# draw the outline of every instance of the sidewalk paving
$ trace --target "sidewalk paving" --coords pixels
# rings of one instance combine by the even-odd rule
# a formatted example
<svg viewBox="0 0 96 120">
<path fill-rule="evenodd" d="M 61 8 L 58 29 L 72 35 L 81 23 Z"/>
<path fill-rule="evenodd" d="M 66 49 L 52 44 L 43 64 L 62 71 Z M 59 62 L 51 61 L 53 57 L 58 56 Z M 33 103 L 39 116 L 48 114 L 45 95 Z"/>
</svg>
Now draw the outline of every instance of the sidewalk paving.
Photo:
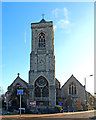
<svg viewBox="0 0 96 120">
<path fill-rule="evenodd" d="M 39 115 L 33 114 L 35 115 L 31 114 L 27 115 L 28 114 L 23 115 L 22 114 L 20 118 L 20 115 L 10 115 L 2 116 L 2 120 L 92 120 L 93 119 L 92 116 L 93 118 L 95 114 L 93 113 L 96 111 L 85 111 L 83 112 L 75 112 L 63 113 L 49 114 L 43 114 Z"/>
</svg>

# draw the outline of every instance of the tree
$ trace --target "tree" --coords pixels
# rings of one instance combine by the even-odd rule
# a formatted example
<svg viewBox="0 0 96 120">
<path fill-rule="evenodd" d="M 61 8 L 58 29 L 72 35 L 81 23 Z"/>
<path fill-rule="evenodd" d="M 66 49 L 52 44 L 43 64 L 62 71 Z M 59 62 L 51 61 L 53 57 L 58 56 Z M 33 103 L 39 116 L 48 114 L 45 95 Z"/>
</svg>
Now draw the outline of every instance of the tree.
<svg viewBox="0 0 96 120">
<path fill-rule="evenodd" d="M 16 86 L 18 85 L 14 86 L 10 92 L 10 96 L 8 101 L 11 101 L 11 105 L 14 106 L 19 107 L 20 105 L 20 95 L 17 95 L 17 90 L 21 88 L 20 87 L 23 89 L 23 93 L 22 97 L 21 102 L 22 107 L 26 107 L 26 105 L 27 101 L 26 101 L 29 95 L 29 93 L 28 89 L 24 88 L 21 87 L 23 86 Z"/>
<path fill-rule="evenodd" d="M 73 100 L 71 96 L 68 96 L 64 102 L 64 106 L 67 107 L 72 107 L 73 103 Z"/>
<path fill-rule="evenodd" d="M 94 106 L 95 100 L 94 96 L 90 95 L 88 99 L 88 103 L 87 104 L 88 110 L 94 109 Z"/>
<path fill-rule="evenodd" d="M 5 97 L 4 92 L 2 87 L 0 85 L 0 108 L 4 107 L 5 106 L 5 102 L 3 101 L 5 101 Z"/>
</svg>

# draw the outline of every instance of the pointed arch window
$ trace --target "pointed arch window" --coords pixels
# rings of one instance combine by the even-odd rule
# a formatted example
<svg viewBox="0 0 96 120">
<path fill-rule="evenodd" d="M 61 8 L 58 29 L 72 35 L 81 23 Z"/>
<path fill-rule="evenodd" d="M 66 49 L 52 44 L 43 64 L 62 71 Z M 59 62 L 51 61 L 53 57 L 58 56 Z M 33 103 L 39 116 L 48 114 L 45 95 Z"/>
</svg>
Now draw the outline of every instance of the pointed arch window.
<svg viewBox="0 0 96 120">
<path fill-rule="evenodd" d="M 42 76 L 40 76 L 35 82 L 35 87 L 34 96 L 37 97 L 49 97 L 49 88 L 48 81 Z"/>
<path fill-rule="evenodd" d="M 72 82 L 69 86 L 69 94 L 74 95 L 76 95 L 77 94 L 76 85 L 73 83 Z"/>
<path fill-rule="evenodd" d="M 38 43 L 39 48 L 44 48 L 45 46 L 45 35 L 42 31 L 39 35 L 39 45 Z"/>
</svg>

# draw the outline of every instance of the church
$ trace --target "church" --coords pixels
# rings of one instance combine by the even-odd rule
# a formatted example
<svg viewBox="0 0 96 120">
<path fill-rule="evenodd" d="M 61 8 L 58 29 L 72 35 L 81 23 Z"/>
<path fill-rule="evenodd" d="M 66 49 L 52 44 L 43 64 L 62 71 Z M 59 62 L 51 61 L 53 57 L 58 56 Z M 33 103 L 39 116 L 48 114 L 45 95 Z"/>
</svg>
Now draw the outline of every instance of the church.
<svg viewBox="0 0 96 120">
<path fill-rule="evenodd" d="M 54 36 L 53 25 L 53 21 L 45 21 L 45 19 L 43 19 L 39 22 L 35 23 L 31 23 L 31 29 L 32 33 L 31 34 L 32 36 L 31 45 L 30 62 L 30 66 L 28 83 L 21 78 L 19 72 L 17 76 L 17 77 L 9 87 L 8 85 L 8 89 L 7 93 L 9 94 L 8 99 L 8 104 L 14 106 L 19 106 L 19 97 L 17 94 L 17 89 L 23 89 L 22 102 L 22 107 L 31 107 L 32 105 L 32 103 L 36 103 L 36 105 L 38 108 L 42 108 L 46 107 L 53 108 L 61 101 L 63 104 L 63 106 L 76 106 L 77 104 L 78 109 L 81 109 L 81 106 L 84 106 L 87 100 L 87 93 L 84 86 L 74 77 L 74 75 L 71 76 L 61 88 L 59 80 L 55 78 L 55 65 L 54 46 Z"/>
</svg>

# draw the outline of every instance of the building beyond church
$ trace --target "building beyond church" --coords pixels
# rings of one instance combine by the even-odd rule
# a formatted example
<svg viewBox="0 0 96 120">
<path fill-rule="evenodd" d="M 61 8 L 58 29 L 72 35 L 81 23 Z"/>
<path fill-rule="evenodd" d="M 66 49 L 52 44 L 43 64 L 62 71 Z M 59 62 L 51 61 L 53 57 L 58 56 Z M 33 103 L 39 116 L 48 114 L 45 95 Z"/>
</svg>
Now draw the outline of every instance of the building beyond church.
<svg viewBox="0 0 96 120">
<path fill-rule="evenodd" d="M 16 105 L 19 106 L 19 97 L 17 94 L 17 89 L 23 89 L 24 93 L 22 96 L 22 107 L 30 107 L 32 102 L 35 101 L 36 101 L 37 107 L 39 108 L 49 107 L 54 108 L 59 101 L 62 101 L 64 106 L 78 106 L 78 109 L 80 109 L 80 107 L 85 105 L 86 99 L 87 101 L 85 87 L 72 75 L 65 84 L 61 87 L 60 88 L 60 83 L 55 77 L 55 65 L 54 46 L 54 41 L 53 22 L 51 21 L 46 22 L 43 18 L 40 22 L 31 24 L 32 36 L 31 44 L 30 63 L 29 77 L 29 81 L 28 83 L 24 81 L 24 80 L 20 78 L 19 73 L 17 77 L 9 87 L 7 92 L 9 93 L 8 101 L 9 105 L 16 106 Z"/>
</svg>

